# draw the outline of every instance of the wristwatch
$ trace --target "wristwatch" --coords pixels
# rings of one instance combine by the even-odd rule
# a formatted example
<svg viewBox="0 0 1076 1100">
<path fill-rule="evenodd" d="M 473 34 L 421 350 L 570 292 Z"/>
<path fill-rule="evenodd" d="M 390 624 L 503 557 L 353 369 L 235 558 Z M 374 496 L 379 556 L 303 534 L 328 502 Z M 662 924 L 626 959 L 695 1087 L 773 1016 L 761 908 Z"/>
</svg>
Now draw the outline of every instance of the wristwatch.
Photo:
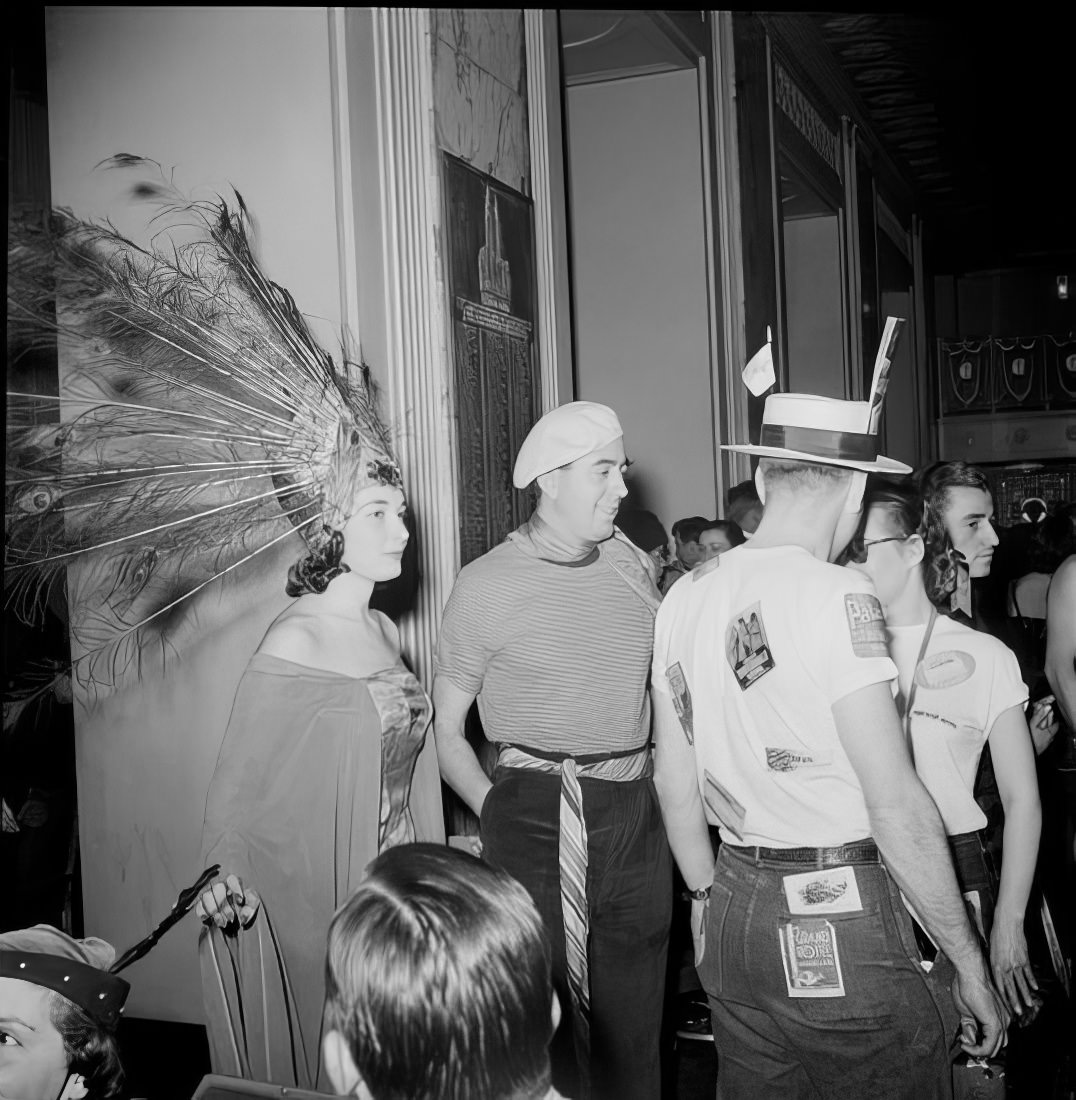
<svg viewBox="0 0 1076 1100">
<path fill-rule="evenodd" d="M 686 900 L 706 901 L 710 896 L 711 892 L 711 885 L 706 886 L 695 890 L 685 890 L 681 896 Z"/>
</svg>

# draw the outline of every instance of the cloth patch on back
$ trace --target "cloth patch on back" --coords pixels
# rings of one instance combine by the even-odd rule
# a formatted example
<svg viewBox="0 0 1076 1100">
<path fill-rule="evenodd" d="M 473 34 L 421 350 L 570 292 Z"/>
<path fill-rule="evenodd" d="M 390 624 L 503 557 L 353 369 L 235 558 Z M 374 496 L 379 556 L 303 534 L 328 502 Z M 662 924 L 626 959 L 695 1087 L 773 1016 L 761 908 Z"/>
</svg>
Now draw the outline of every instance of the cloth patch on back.
<svg viewBox="0 0 1076 1100">
<path fill-rule="evenodd" d="M 846 866 L 832 869 L 819 869 L 807 872 L 784 876 L 783 886 L 791 915 L 815 915 L 829 913 L 862 911 L 862 903 L 853 866 Z"/>
<path fill-rule="evenodd" d="M 918 685 L 926 689 L 943 689 L 963 683 L 971 677 L 977 666 L 972 655 L 963 651 L 947 651 L 926 657 L 916 669 L 915 680 Z"/>
<path fill-rule="evenodd" d="M 772 771 L 785 772 L 791 772 L 804 767 L 812 767 L 832 763 L 832 754 L 828 753 L 817 756 L 811 756 L 788 749 L 783 748 L 765 747 L 767 767 Z"/>
<path fill-rule="evenodd" d="M 703 796 L 706 807 L 722 825 L 726 828 L 739 840 L 743 840 L 743 827 L 745 819 L 745 808 L 725 788 L 720 785 L 710 772 L 704 771 L 705 782 Z"/>
<path fill-rule="evenodd" d="M 727 660 L 742 690 L 746 690 L 775 667 L 775 661 L 769 648 L 759 603 L 757 601 L 733 618 L 727 627 L 725 640 Z"/>
<path fill-rule="evenodd" d="M 877 596 L 864 593 L 848 593 L 844 597 L 853 651 L 859 657 L 872 658 L 889 656 L 883 611 Z"/>
<path fill-rule="evenodd" d="M 677 661 L 666 670 L 666 678 L 672 690 L 672 701 L 682 727 L 689 743 L 694 744 L 693 725 L 693 706 L 690 691 L 680 665 Z"/>
</svg>

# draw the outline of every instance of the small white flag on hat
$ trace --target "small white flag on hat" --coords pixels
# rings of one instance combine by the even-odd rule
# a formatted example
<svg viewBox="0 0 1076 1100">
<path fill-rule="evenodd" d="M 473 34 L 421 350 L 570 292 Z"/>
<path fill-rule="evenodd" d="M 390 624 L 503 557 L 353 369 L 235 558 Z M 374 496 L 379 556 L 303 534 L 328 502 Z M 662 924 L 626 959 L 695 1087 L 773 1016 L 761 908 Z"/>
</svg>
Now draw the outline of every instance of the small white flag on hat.
<svg viewBox="0 0 1076 1100">
<path fill-rule="evenodd" d="M 771 329 L 767 326 L 767 342 L 752 357 L 743 369 L 742 374 L 743 381 L 752 394 L 756 397 L 760 396 L 776 382 L 772 356 L 772 340 Z"/>
<path fill-rule="evenodd" d="M 895 346 L 906 320 L 888 315 L 875 361 L 870 398 L 870 413 L 868 434 L 878 434 Z"/>
</svg>

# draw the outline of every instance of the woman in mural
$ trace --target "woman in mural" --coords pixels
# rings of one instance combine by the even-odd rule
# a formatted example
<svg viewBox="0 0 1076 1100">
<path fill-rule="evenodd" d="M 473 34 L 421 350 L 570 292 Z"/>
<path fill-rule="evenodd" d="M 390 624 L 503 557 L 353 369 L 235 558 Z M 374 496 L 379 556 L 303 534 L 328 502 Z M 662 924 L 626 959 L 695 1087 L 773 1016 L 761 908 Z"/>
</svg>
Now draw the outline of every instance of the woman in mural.
<svg viewBox="0 0 1076 1100">
<path fill-rule="evenodd" d="M 1015 655 L 1000 641 L 937 612 L 948 605 L 957 579 L 953 546 L 940 516 L 934 518 L 912 484 L 877 481 L 867 488 L 864 525 L 845 553 L 846 564 L 872 578 L 885 613 L 891 655 L 898 669 L 899 705 L 916 768 L 938 806 L 948 834 L 958 878 L 974 922 L 987 943 L 997 989 L 1016 1018 L 1036 1012 L 1038 986 L 1029 961 L 1024 922 L 1037 856 L 1041 816 L 1032 742 L 1024 710 L 1028 695 Z M 999 881 L 981 837 L 987 820 L 972 795 L 978 760 L 987 743 L 993 752 L 1004 815 L 1003 859 Z"/>
<path fill-rule="evenodd" d="M 56 210 L 45 224 L 15 224 L 9 234 L 9 324 L 16 350 L 62 339 L 65 355 L 62 420 L 58 396 L 9 394 L 6 583 L 9 604 L 32 622 L 54 584 L 67 582 L 74 676 L 85 691 L 120 692 L 140 676 L 160 676 L 192 640 L 211 632 L 224 607 L 219 595 L 227 578 L 291 559 L 286 591 L 297 598 L 269 629 L 240 681 L 206 801 L 203 846 L 222 877 L 202 898 L 203 928 L 199 947 L 214 1069 L 279 1084 L 312 1087 L 317 1083 L 325 933 L 332 915 L 379 850 L 412 840 L 444 840 L 440 790 L 426 695 L 402 662 L 396 627 L 369 605 L 374 585 L 399 575 L 406 540 L 402 477 L 378 415 L 367 368 L 333 359 L 316 343 L 289 293 L 266 278 L 251 253 L 243 200 L 192 203 L 166 185 L 140 180 L 132 193 L 162 206 L 157 219 L 178 218 L 175 232 L 142 248 L 115 230 Z M 118 156 L 107 164 L 146 172 L 151 162 Z"/>
</svg>

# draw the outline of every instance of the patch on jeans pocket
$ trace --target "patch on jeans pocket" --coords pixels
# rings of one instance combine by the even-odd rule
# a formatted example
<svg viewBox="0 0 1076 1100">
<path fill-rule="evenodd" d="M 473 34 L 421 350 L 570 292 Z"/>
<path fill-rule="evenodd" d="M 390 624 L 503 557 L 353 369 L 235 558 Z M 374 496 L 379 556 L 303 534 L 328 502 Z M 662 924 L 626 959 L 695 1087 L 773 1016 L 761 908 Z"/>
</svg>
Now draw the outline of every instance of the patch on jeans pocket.
<svg viewBox="0 0 1076 1100">
<path fill-rule="evenodd" d="M 845 866 L 783 876 L 783 886 L 789 910 L 792 915 L 807 914 L 812 916 L 833 913 L 861 912 L 863 907 L 853 866 Z"/>
<path fill-rule="evenodd" d="M 836 931 L 832 923 L 823 919 L 808 918 L 781 922 L 779 929 L 781 956 L 785 974 L 787 991 L 790 998 L 837 998 L 846 996 L 840 962 Z"/>
</svg>

